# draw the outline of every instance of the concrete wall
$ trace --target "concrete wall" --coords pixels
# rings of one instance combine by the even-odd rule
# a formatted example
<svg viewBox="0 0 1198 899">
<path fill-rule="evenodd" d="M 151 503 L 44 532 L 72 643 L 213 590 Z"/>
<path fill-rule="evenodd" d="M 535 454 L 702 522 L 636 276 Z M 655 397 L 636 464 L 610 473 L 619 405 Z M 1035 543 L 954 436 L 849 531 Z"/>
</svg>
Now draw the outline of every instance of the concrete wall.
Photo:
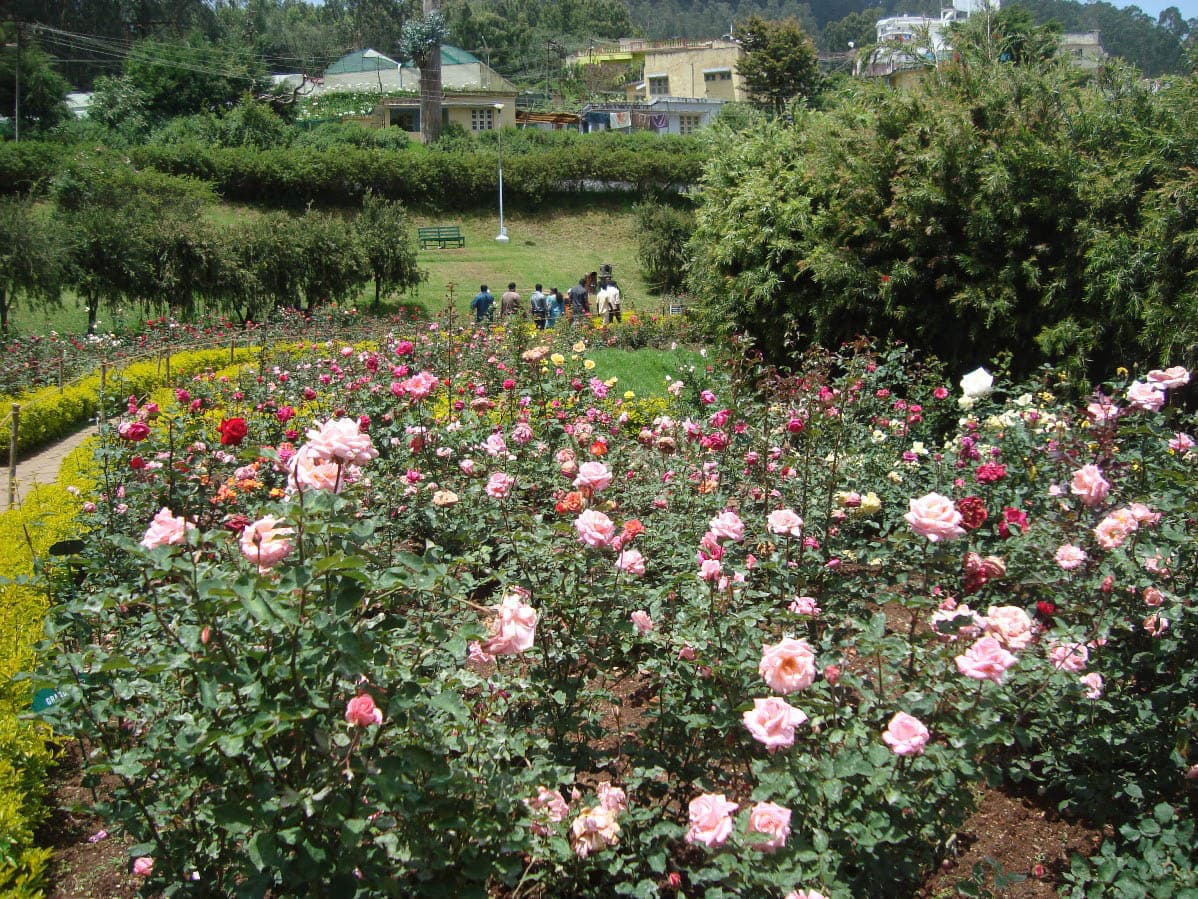
<svg viewBox="0 0 1198 899">
<path fill-rule="evenodd" d="M 741 50 L 738 45 L 730 43 L 718 43 L 711 47 L 647 52 L 645 58 L 645 86 L 643 96 L 647 100 L 659 96 L 686 98 L 705 98 L 742 101 L 747 99 L 742 79 L 736 69 Z M 669 84 L 665 93 L 654 93 L 655 82 L 651 79 L 665 75 Z M 726 73 L 731 77 L 719 77 Z"/>
</svg>

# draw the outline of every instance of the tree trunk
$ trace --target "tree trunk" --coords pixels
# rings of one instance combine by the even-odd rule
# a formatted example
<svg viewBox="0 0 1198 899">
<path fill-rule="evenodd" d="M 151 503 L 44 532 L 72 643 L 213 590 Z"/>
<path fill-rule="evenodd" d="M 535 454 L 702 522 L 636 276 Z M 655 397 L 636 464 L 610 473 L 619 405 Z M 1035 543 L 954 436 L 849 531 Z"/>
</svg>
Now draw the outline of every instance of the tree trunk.
<svg viewBox="0 0 1198 899">
<path fill-rule="evenodd" d="M 381 279 L 376 275 L 375 280 L 375 295 L 373 307 L 372 307 L 374 311 L 378 311 L 381 305 Z"/>
<path fill-rule="evenodd" d="M 422 140 L 426 146 L 435 143 L 441 135 L 442 97 L 441 57 L 439 45 L 428 50 L 427 58 L 418 61 L 420 68 L 420 124 Z M 427 15 L 440 10 L 441 0 L 423 0 L 423 13 Z"/>
<path fill-rule="evenodd" d="M 99 298 L 96 296 L 89 296 L 86 301 L 88 317 L 87 336 L 93 336 L 95 333 L 98 310 Z"/>
<path fill-rule="evenodd" d="M 8 296 L 6 288 L 0 287 L 0 329 L 7 333 L 9 326 L 9 309 Z"/>
</svg>

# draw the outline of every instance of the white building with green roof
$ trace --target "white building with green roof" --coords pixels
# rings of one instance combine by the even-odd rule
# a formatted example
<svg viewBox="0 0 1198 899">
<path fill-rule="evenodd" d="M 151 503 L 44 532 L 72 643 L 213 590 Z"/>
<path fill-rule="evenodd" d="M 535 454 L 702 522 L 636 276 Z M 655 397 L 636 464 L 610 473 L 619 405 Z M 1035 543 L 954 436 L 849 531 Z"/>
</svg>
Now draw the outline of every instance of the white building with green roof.
<svg viewBox="0 0 1198 899">
<path fill-rule="evenodd" d="M 330 65 L 325 71 L 320 91 L 376 91 L 384 93 L 415 92 L 419 90 L 419 69 L 411 62 L 399 62 L 373 49 L 365 48 L 345 55 Z M 453 90 L 511 93 L 515 93 L 515 87 L 506 79 L 468 51 L 449 45 L 441 45 L 442 90 Z"/>
</svg>

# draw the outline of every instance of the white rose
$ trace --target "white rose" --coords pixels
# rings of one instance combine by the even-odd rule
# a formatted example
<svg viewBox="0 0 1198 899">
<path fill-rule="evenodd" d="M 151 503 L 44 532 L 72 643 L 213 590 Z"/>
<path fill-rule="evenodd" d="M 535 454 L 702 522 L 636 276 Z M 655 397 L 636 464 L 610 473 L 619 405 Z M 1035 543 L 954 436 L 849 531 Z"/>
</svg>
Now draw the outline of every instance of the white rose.
<svg viewBox="0 0 1198 899">
<path fill-rule="evenodd" d="M 988 396 L 993 390 L 993 376 L 981 366 L 979 368 L 963 376 L 960 382 L 960 386 L 965 397 L 976 399 Z"/>
</svg>

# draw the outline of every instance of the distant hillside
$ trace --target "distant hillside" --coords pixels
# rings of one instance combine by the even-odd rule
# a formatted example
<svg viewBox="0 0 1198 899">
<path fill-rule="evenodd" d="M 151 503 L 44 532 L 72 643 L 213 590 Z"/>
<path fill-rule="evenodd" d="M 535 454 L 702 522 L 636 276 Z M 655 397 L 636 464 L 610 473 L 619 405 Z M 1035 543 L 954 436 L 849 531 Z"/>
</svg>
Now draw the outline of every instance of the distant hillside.
<svg viewBox="0 0 1198 899">
<path fill-rule="evenodd" d="M 766 18 L 796 17 L 817 39 L 829 25 L 871 8 L 883 10 L 883 14 L 914 13 L 936 14 L 942 4 L 937 0 L 788 0 L 625 0 L 632 26 L 647 38 L 692 37 L 713 37 L 728 33 L 734 21 L 756 13 Z M 1184 58 L 1183 44 L 1191 33 L 1198 37 L 1198 18 L 1187 21 L 1166 11 L 1160 23 L 1135 8 L 1119 9 L 1106 2 L 1079 3 L 1072 0 L 1011 0 L 1002 5 L 1026 7 L 1038 24 L 1059 23 L 1065 31 L 1101 31 L 1104 49 L 1138 66 L 1147 76 L 1181 70 Z"/>
</svg>

